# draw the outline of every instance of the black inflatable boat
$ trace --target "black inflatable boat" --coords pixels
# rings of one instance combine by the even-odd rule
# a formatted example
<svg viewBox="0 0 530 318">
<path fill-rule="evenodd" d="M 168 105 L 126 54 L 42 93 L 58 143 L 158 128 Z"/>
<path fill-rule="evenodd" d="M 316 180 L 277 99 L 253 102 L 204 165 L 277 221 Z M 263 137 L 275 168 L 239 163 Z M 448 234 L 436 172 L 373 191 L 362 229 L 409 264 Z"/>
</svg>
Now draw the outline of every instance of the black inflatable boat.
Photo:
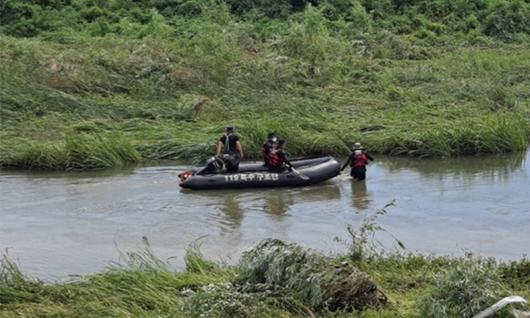
<svg viewBox="0 0 530 318">
<path fill-rule="evenodd" d="M 292 160 L 291 163 L 294 167 L 293 171 L 273 172 L 269 171 L 262 163 L 240 163 L 238 172 L 232 173 L 221 173 L 215 174 L 200 172 L 202 169 L 184 172 L 179 175 L 181 179 L 180 186 L 184 188 L 193 189 L 213 189 L 236 188 L 267 187 L 289 187 L 304 186 L 318 183 L 327 180 L 336 176 L 340 173 L 340 165 L 333 157 L 327 156 L 320 157 Z"/>
</svg>

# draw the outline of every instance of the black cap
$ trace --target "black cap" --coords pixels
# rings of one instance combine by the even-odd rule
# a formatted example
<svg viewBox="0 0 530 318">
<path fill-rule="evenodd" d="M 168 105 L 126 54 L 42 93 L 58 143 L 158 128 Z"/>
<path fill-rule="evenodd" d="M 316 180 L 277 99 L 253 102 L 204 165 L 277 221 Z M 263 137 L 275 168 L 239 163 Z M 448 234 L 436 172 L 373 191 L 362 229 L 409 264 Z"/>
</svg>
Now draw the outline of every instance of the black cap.
<svg viewBox="0 0 530 318">
<path fill-rule="evenodd" d="M 234 130 L 234 126 L 227 126 L 226 129 L 227 132 L 233 132 Z"/>
<path fill-rule="evenodd" d="M 269 139 L 273 138 L 275 135 L 276 134 L 272 132 L 268 134 L 267 137 Z"/>
</svg>

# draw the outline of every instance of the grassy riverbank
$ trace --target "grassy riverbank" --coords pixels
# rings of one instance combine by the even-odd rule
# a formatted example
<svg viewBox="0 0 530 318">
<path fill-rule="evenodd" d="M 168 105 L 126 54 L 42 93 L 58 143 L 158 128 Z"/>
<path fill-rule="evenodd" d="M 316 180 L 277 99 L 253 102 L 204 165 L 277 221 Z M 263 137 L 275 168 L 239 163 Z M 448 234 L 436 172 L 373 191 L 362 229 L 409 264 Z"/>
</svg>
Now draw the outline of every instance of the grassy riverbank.
<svg viewBox="0 0 530 318">
<path fill-rule="evenodd" d="M 270 130 L 288 137 L 290 154 L 294 156 L 324 153 L 344 155 L 354 140 L 361 140 L 374 152 L 400 155 L 445 157 L 459 155 L 507 152 L 526 148 L 530 134 L 530 59 L 529 36 L 530 4 L 523 1 L 466 2 L 445 0 L 432 6 L 429 1 L 408 2 L 392 1 L 334 1 L 291 4 L 272 3 L 261 7 L 251 2 L 179 1 L 168 4 L 164 1 L 0 1 L 0 166 L 25 168 L 82 169 L 110 167 L 148 159 L 183 159 L 201 161 L 214 152 L 214 144 L 225 125 L 236 124 L 249 157 L 257 158 L 259 145 Z"/>
<path fill-rule="evenodd" d="M 217 263 L 203 258 L 197 246 L 191 246 L 185 256 L 185 271 L 175 272 L 167 262 L 156 257 L 144 237 L 144 248 L 136 252 L 129 252 L 125 261 L 114 265 L 102 272 L 82 277 L 76 276 L 62 282 L 45 282 L 24 275 L 15 264 L 5 257 L 0 262 L 0 317 L 316 317 L 472 317 L 505 296 L 516 295 L 530 299 L 530 262 L 526 259 L 501 263 L 492 258 L 488 259 L 473 256 L 457 257 L 426 256 L 408 252 L 402 242 L 395 239 L 396 250 L 392 252 L 382 249 L 375 233 L 387 233 L 376 221 L 387 212 L 385 208 L 367 216 L 359 227 L 348 226 L 350 241 L 343 241 L 346 250 L 340 255 L 327 256 L 300 246 L 272 239 L 264 240 L 248 251 L 244 252 L 236 264 Z M 498 313 L 495 317 L 512 317 L 511 306 Z"/>
<path fill-rule="evenodd" d="M 334 258 L 328 258 L 304 250 L 299 247 L 275 241 L 266 241 L 244 256 L 237 266 L 219 265 L 204 259 L 193 249 L 186 258 L 187 270 L 176 273 L 164 262 L 155 258 L 149 250 L 130 254 L 128 264 L 111 268 L 106 271 L 84 277 L 77 277 L 63 283 L 46 283 L 24 276 L 13 263 L 4 260 L 0 270 L 0 317 L 264 317 L 470 317 L 494 303 L 502 297 L 515 294 L 530 299 L 530 263 L 526 260 L 504 264 L 486 259 L 430 257 L 416 255 L 384 256 L 356 258 L 351 254 Z M 495 317 L 513 317 L 506 309 Z"/>
</svg>

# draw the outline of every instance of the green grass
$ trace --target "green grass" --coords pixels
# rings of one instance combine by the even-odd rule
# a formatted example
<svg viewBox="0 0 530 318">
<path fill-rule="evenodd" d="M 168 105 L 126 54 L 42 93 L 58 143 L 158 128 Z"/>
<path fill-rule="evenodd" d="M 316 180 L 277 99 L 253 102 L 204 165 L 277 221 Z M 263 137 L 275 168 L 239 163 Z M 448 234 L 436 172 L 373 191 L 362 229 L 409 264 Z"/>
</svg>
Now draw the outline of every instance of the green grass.
<svg viewBox="0 0 530 318">
<path fill-rule="evenodd" d="M 498 263 L 491 259 L 430 257 L 410 254 L 379 256 L 353 261 L 346 255 L 333 258 L 325 257 L 303 249 L 298 246 L 274 241 L 266 241 L 247 253 L 235 267 L 206 261 L 197 250 L 191 249 L 186 258 L 187 270 L 174 272 L 166 262 L 156 258 L 149 249 L 129 254 L 129 260 L 125 264 L 113 266 L 102 272 L 82 277 L 75 277 L 63 282 L 45 282 L 25 276 L 12 261 L 4 258 L 0 267 L 0 317 L 8 317 L 196 317 L 305 317 L 312 315 L 331 317 L 469 317 L 493 303 L 500 297 L 513 294 L 530 297 L 528 276 L 529 264 L 528 259 L 509 263 Z M 385 296 L 386 303 L 373 302 L 368 296 L 375 290 L 370 289 L 363 292 L 362 286 L 373 286 L 374 281 Z M 511 317 L 506 311 L 497 317 Z M 351 307 L 361 305 L 355 310 Z"/>
<path fill-rule="evenodd" d="M 64 142 L 60 144 L 53 144 L 41 142 L 31 142 L 21 139 L 15 139 L 9 144 L 0 146 L 0 158 L 3 166 L 10 167 L 39 168 L 67 170 L 96 169 L 124 166 L 128 163 L 133 163 L 139 161 L 140 157 L 138 152 L 128 141 L 121 137 L 117 136 L 105 136 L 93 134 L 68 136 Z"/>
<path fill-rule="evenodd" d="M 248 158 L 259 158 L 259 148 L 267 133 L 274 131 L 288 138 L 288 150 L 292 156 L 319 154 L 345 155 L 354 141 L 361 141 L 373 152 L 424 157 L 445 157 L 517 151 L 527 147 L 530 134 L 530 52 L 527 31 L 517 18 L 526 14 L 527 4 L 516 2 L 511 16 L 500 1 L 498 11 L 490 11 L 495 1 L 473 13 L 486 23 L 464 32 L 451 14 L 454 10 L 476 10 L 447 0 L 439 13 L 426 3 L 388 9 L 381 1 L 379 8 L 363 8 L 358 3 L 343 17 L 331 7 L 286 8 L 287 16 L 275 11 L 272 18 L 240 12 L 241 8 L 231 2 L 226 6 L 206 2 L 182 12 L 195 12 L 191 15 L 171 15 L 160 1 L 157 11 L 139 11 L 133 8 L 152 5 L 144 1 L 121 10 L 78 2 L 79 10 L 70 10 L 67 4 L 54 3 L 57 11 L 41 11 L 32 4 L 33 20 L 16 20 L 11 14 L 21 14 L 18 1 L 10 1 L 2 14 L 9 16 L 0 24 L 0 167 L 64 169 L 92 169 L 151 159 L 184 159 L 198 163 L 214 153 L 214 144 L 226 125 L 236 124 Z M 504 19 L 514 19 L 504 30 L 496 30 Z M 378 18 L 363 11 L 369 9 L 384 15 Z M 55 15 L 53 19 L 39 18 L 45 12 Z M 425 13 L 413 19 L 414 9 Z M 443 26 L 449 20 L 456 24 Z"/>
</svg>

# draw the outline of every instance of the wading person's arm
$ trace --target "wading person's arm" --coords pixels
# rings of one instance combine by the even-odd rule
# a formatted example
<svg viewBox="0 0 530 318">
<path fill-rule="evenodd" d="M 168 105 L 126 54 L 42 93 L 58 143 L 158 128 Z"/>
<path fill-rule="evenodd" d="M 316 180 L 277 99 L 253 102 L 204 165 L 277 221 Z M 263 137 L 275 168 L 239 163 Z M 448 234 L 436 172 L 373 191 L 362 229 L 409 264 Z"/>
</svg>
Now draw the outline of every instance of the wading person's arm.
<svg viewBox="0 0 530 318">
<path fill-rule="evenodd" d="M 342 166 L 341 171 L 343 171 L 348 165 L 352 159 L 352 155 L 350 155 L 344 165 Z"/>
</svg>

